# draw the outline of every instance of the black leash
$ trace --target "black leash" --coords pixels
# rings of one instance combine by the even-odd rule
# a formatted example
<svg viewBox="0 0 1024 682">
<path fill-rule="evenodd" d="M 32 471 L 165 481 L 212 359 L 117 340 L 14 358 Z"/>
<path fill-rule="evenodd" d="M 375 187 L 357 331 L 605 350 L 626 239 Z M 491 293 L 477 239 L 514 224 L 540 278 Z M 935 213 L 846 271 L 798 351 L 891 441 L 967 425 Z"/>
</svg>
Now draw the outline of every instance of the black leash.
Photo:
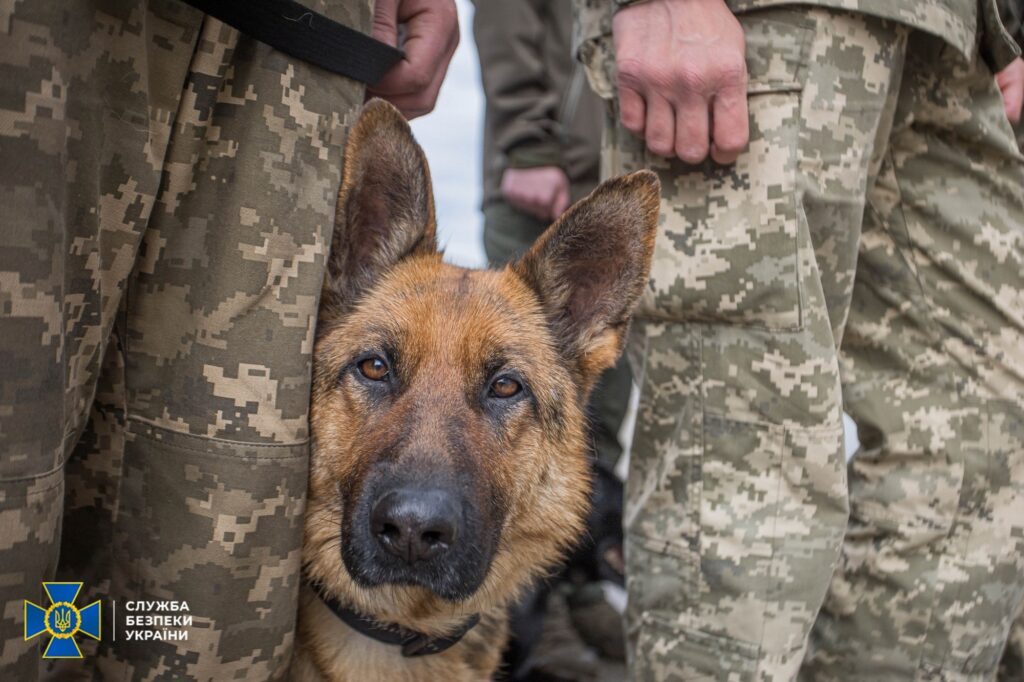
<svg viewBox="0 0 1024 682">
<path fill-rule="evenodd" d="M 370 85 L 379 81 L 388 70 L 405 55 L 402 51 L 339 23 L 293 0 L 183 0 L 188 4 L 216 18 L 246 34 L 282 52 L 330 71 Z"/>
<path fill-rule="evenodd" d="M 343 605 L 335 599 L 325 596 L 322 592 L 311 585 L 323 603 L 344 623 L 361 634 L 382 643 L 401 646 L 401 652 L 404 657 L 416 657 L 441 653 L 458 643 L 480 620 L 480 614 L 474 614 L 461 624 L 458 630 L 452 635 L 438 638 L 394 625 L 379 623 L 363 614 Z"/>
</svg>

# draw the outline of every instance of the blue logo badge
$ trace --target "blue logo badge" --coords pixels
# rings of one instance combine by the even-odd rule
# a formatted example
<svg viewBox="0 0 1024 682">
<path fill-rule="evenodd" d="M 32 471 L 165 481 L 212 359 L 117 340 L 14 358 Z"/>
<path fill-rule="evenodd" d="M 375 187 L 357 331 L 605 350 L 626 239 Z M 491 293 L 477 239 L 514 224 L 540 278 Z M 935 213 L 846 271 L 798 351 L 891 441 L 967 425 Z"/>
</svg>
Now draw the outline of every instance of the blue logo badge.
<svg viewBox="0 0 1024 682">
<path fill-rule="evenodd" d="M 82 654 L 74 638 L 79 632 L 99 641 L 101 632 L 101 607 L 99 599 L 80 610 L 73 604 L 84 583 L 78 582 L 43 582 L 43 587 L 50 601 L 50 608 L 43 608 L 27 600 L 24 601 L 24 637 L 26 641 L 44 633 L 51 635 L 51 639 L 44 652 L 42 658 L 46 659 L 61 658 L 81 658 Z"/>
</svg>

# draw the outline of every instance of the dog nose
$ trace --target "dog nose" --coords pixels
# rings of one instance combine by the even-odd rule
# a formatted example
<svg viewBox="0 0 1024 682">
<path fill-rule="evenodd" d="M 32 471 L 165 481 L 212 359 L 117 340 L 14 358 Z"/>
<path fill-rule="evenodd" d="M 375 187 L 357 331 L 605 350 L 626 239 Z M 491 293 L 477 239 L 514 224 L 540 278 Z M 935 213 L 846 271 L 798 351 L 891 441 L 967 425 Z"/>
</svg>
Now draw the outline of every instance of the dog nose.
<svg viewBox="0 0 1024 682">
<path fill-rule="evenodd" d="M 440 490 L 420 490 L 401 489 L 388 492 L 377 501 L 371 514 L 372 532 L 379 543 L 389 552 L 410 564 L 420 560 L 432 559 L 446 552 L 457 540 L 459 520 L 458 508 L 450 495 Z"/>
</svg>

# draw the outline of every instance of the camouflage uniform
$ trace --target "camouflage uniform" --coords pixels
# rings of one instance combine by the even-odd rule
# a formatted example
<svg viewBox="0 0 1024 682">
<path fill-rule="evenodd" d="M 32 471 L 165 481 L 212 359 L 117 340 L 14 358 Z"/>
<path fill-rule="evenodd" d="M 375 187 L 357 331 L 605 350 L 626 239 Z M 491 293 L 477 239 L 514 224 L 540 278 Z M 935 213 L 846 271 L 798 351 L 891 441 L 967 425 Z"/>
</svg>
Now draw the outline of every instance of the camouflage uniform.
<svg viewBox="0 0 1024 682">
<path fill-rule="evenodd" d="M 1002 682 L 1019 682 L 1024 680 L 1024 605 L 1011 630 L 1000 665 L 998 679 Z M 1024 47 L 1024 0 L 999 0 L 1000 15 L 1007 31 L 1014 39 L 1020 47 Z M 1024 150 L 1024 116 L 1014 127 L 1018 147 Z"/>
<path fill-rule="evenodd" d="M 0 194 L 4 208 L 0 268 L 0 679 L 35 680 L 40 662 L 39 639 L 22 641 L 22 599 L 44 603 L 40 582 L 54 578 L 86 582 L 79 604 L 103 597 L 103 642 L 80 638 L 86 659 L 59 662 L 75 674 L 123 679 L 273 679 L 285 676 L 293 639 L 307 473 L 309 385 L 315 314 L 331 232 L 345 130 L 363 97 L 363 86 L 290 58 L 175 0 L 64 3 L 22 0 L 1 11 Z M 187 642 L 140 642 L 110 640 L 111 600 L 187 600 L 193 620 Z M 370 28 L 372 2 L 315 1 L 310 6 L 360 31 Z"/>
<path fill-rule="evenodd" d="M 579 200 L 595 188 L 599 180 L 600 142 L 604 119 L 604 104 L 587 88 L 583 68 L 571 57 L 572 7 L 571 0 L 474 0 L 473 31 L 479 57 L 486 102 L 483 144 L 483 239 L 487 258 L 494 266 L 502 265 L 522 255 L 550 224 L 519 210 L 504 200 L 500 188 L 504 169 L 560 166 L 569 177 L 571 200 Z M 591 398 L 592 435 L 595 451 L 600 459 L 613 467 L 623 452 L 617 436 L 627 411 L 632 385 L 628 363 L 623 359 L 604 373 Z"/>
<path fill-rule="evenodd" d="M 992 74 L 1016 54 L 987 1 L 979 14 L 975 0 L 860 0 L 791 4 L 755 0 L 731 3 L 746 34 L 751 141 L 734 166 L 690 166 L 650 155 L 641 141 L 610 122 L 605 160 L 608 175 L 651 166 L 662 176 L 663 206 L 650 286 L 629 352 L 643 373 L 641 403 L 627 492 L 628 629 L 635 680 L 655 680 L 979 680 L 991 678 L 1024 592 L 1024 170 Z M 609 1 L 580 0 L 581 55 L 598 93 L 612 98 L 614 80 Z M 843 457 L 842 408 L 857 421 L 862 447 L 847 469 Z"/>
</svg>

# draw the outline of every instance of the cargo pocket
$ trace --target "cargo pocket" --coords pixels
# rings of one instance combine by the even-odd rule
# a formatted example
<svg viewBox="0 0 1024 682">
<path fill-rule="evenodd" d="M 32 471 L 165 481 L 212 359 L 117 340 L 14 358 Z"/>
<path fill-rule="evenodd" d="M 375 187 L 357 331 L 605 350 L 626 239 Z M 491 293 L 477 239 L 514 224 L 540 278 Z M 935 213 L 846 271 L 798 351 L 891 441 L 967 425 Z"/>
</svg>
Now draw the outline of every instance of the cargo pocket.
<svg viewBox="0 0 1024 682">
<path fill-rule="evenodd" d="M 631 522 L 628 546 L 630 607 L 639 631 L 633 633 L 643 680 L 708 680 L 724 669 L 748 680 L 758 659 L 771 659 L 779 668 L 798 665 L 805 639 L 823 598 L 839 553 L 847 517 L 845 464 L 841 455 L 842 425 L 838 424 L 817 428 L 793 428 L 707 416 L 702 420 L 702 451 L 683 460 L 688 472 L 664 471 L 659 478 L 669 490 L 680 480 L 688 481 L 682 504 L 673 508 L 662 505 L 640 506 Z M 665 493 L 655 488 L 647 498 L 653 500 Z M 675 641 L 665 638 L 675 630 Z"/>
<path fill-rule="evenodd" d="M 643 620 L 637 641 L 633 680 L 637 682 L 717 682 L 725 678 L 732 682 L 750 682 L 754 680 L 757 664 L 758 646 L 720 637 L 676 625 L 667 620 L 648 615 Z M 728 678 L 722 677 L 722 671 L 728 671 Z"/>
<path fill-rule="evenodd" d="M 651 284 L 641 301 L 639 314 L 647 319 L 680 322 L 713 322 L 770 330 L 797 330 L 802 328 L 800 263 L 797 252 L 802 219 L 799 208 L 798 157 L 801 97 L 807 70 L 807 57 L 816 22 L 795 10 L 772 9 L 738 15 L 746 35 L 750 142 L 735 164 L 722 167 L 709 160 L 696 167 L 650 154 L 639 140 L 618 139 L 617 144 L 634 145 L 634 153 L 621 155 L 658 171 L 662 181 L 662 209 L 651 273 Z"/>
<path fill-rule="evenodd" d="M 197 437 L 161 428 L 130 418 L 119 504 L 114 533 L 114 567 L 110 598 L 117 600 L 170 600 L 187 603 L 191 622 L 186 641 L 125 641 L 123 618 L 117 625 L 117 640 L 111 643 L 111 656 L 129 665 L 134 677 L 222 677 L 235 668 L 254 679 L 274 679 L 284 674 L 295 623 L 308 466 L 308 444 L 266 445 Z"/>
<path fill-rule="evenodd" d="M 40 582 L 53 579 L 58 557 L 64 499 L 64 468 L 60 466 L 47 472 L 22 478 L 0 479 L 0 602 L 7 606 L 0 620 L 0 641 L 3 645 L 0 660 L 5 679 L 37 679 L 41 638 L 24 639 L 25 624 L 22 604 L 25 599 L 41 605 L 48 604 Z"/>
<path fill-rule="evenodd" d="M 1024 504 L 1024 449 L 1021 444 L 1024 426 L 1017 407 L 1007 402 L 993 400 L 963 414 L 960 425 L 950 420 L 956 431 L 976 436 L 945 449 L 952 462 L 946 467 L 954 476 L 959 469 L 963 472 L 958 498 L 943 506 L 948 534 L 940 546 L 941 554 L 936 569 L 935 594 L 927 596 L 933 611 L 925 633 L 924 658 L 926 669 L 949 670 L 988 679 L 995 675 L 1008 638 L 1024 603 Z"/>
</svg>

